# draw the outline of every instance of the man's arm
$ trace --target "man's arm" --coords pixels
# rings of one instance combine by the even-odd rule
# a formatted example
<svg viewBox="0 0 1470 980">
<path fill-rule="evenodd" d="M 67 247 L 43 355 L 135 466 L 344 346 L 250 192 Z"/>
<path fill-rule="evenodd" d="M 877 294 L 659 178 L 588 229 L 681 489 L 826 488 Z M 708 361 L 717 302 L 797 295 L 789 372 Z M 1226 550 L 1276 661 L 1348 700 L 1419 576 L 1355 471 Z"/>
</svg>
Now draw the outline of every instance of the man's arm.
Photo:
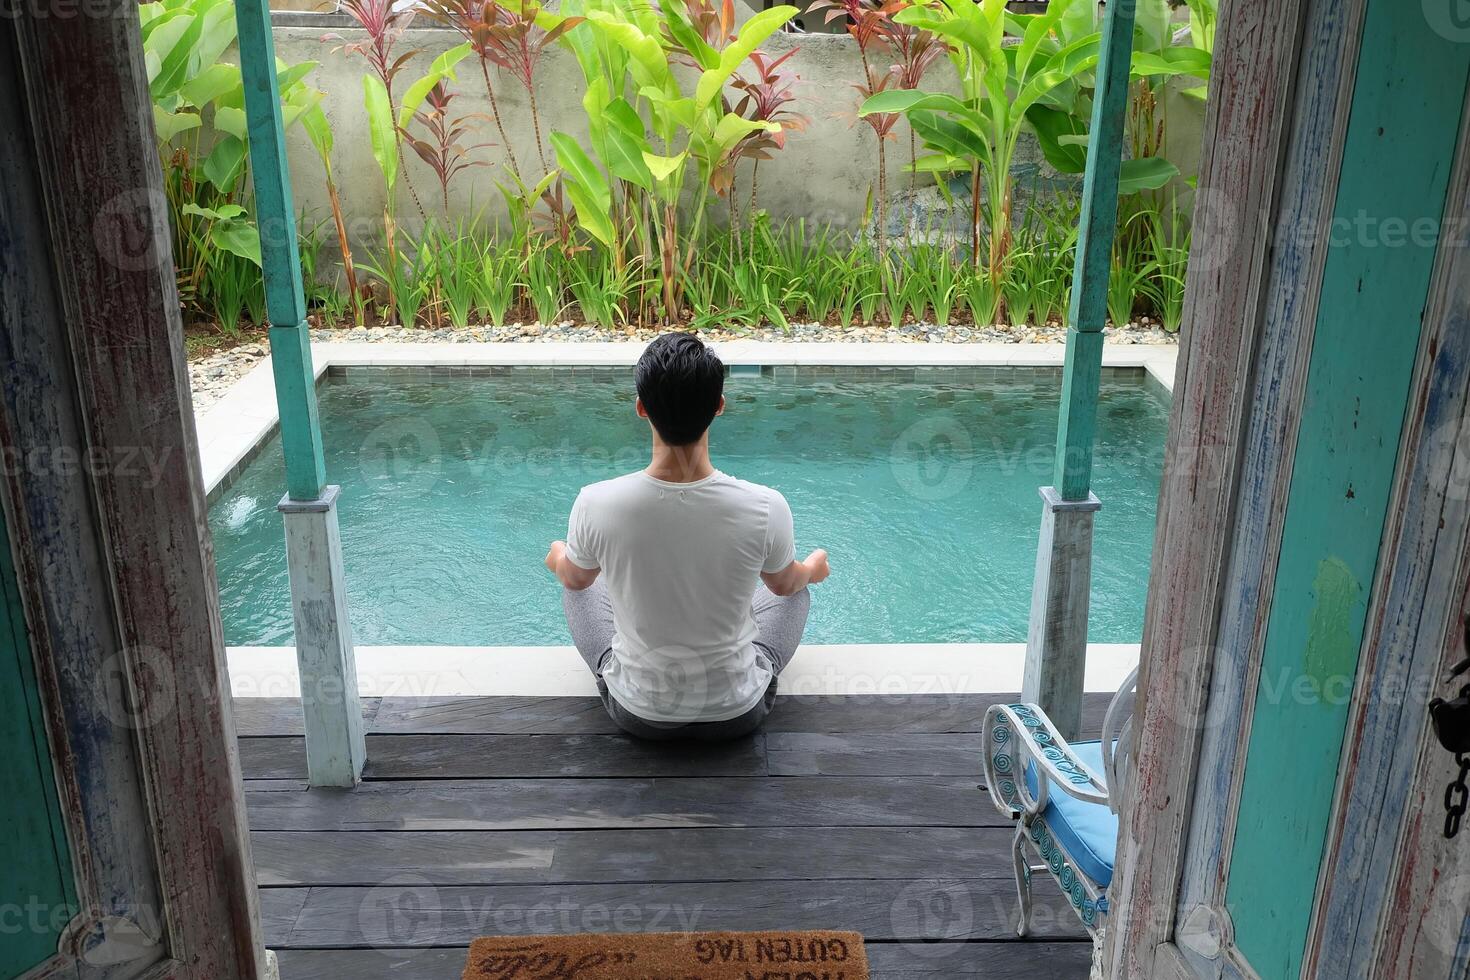
<svg viewBox="0 0 1470 980">
<path fill-rule="evenodd" d="M 565 543 L 559 540 L 552 543 L 545 559 L 545 565 L 558 579 L 564 587 L 573 591 L 581 591 L 591 586 L 601 572 L 599 568 L 585 569 L 575 563 L 567 556 Z"/>
<path fill-rule="evenodd" d="M 777 596 L 790 596 L 811 584 L 820 583 L 828 577 L 830 570 L 826 550 L 816 549 L 803 561 L 793 561 L 785 568 L 778 572 L 770 573 L 762 572 L 761 577 L 769 590 Z"/>
</svg>

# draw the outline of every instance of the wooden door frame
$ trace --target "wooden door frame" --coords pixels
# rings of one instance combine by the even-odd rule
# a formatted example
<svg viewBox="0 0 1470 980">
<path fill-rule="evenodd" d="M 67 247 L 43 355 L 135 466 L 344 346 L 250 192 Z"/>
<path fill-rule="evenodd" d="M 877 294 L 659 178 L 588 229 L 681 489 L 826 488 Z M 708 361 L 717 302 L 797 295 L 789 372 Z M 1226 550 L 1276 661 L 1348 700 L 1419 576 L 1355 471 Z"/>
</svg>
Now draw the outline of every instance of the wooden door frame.
<svg viewBox="0 0 1470 980">
<path fill-rule="evenodd" d="M 15 17 L 0 19 L 0 50 L 12 56 L 0 80 L 1 113 L 19 130 L 0 158 L 0 311 L 0 446 L 7 460 L 0 489 L 40 682 L 78 881 L 79 907 L 55 960 L 32 975 L 92 976 L 100 969 L 86 960 L 105 938 L 112 954 L 131 944 L 132 976 L 254 980 L 267 975 L 233 726 L 216 587 L 162 185 L 135 2 L 115 0 L 105 5 L 21 5 Z"/>
<path fill-rule="evenodd" d="M 1266 634 L 1295 455 L 1303 396 L 1329 243 L 1326 234 L 1291 234 L 1296 229 L 1325 230 L 1332 218 L 1366 0 L 1336 0 L 1305 5 L 1300 52 L 1290 105 L 1278 207 L 1269 225 L 1277 231 L 1264 291 L 1264 312 L 1249 399 L 1254 408 L 1244 432 L 1240 485 L 1207 694 L 1208 706 L 1198 720 L 1202 728 L 1197 780 L 1181 858 L 1181 880 L 1173 909 L 1180 922 L 1195 908 L 1223 910 L 1230 848 Z M 1233 955 L 1226 916 L 1216 913 L 1209 924 L 1225 930 L 1223 955 L 1211 962 L 1182 945 L 1177 952 L 1201 975 L 1229 975 L 1246 969 Z"/>
<path fill-rule="evenodd" d="M 1190 906 L 1223 906 L 1234 801 L 1239 785 L 1271 594 L 1322 272 L 1342 150 L 1356 67 L 1365 0 L 1296 0 L 1278 5 L 1241 0 L 1223 6 L 1200 183 L 1207 205 L 1223 203 L 1237 233 L 1227 259 L 1217 269 L 1208 262 L 1210 226 L 1196 236 L 1155 549 L 1149 600 L 1138 699 L 1139 753 L 1123 812 L 1105 965 L 1117 977 L 1253 976 L 1252 969 L 1234 954 L 1226 917 L 1219 956 L 1207 962 L 1175 944 L 1175 929 Z M 1382 554 L 1375 575 L 1303 975 L 1405 977 L 1408 961 L 1422 965 L 1434 938 L 1418 927 L 1445 898 L 1426 869 L 1450 857 L 1431 843 L 1448 760 L 1428 733 L 1426 706 L 1414 682 L 1438 676 L 1460 654 L 1460 615 L 1470 603 L 1470 505 L 1470 267 L 1460 224 L 1458 246 L 1441 248 L 1424 320 Z M 1465 214 L 1470 169 L 1470 120 L 1463 120 L 1447 215 Z M 1426 430 L 1448 440 L 1417 451 Z M 1417 608 L 1418 616 L 1394 617 L 1393 607 Z M 1314 235 L 1282 238 L 1305 225 Z M 1387 696 L 1407 681 L 1411 695 Z"/>
<path fill-rule="evenodd" d="M 1179 361 L 1162 478 L 1135 714 L 1137 754 L 1125 792 L 1114 881 L 1109 890 L 1111 910 L 1102 963 L 1108 977 L 1190 977 L 1173 942 L 1173 926 L 1204 721 L 1239 510 L 1245 495 L 1244 457 L 1265 333 L 1272 239 L 1281 193 L 1308 0 L 1234 0 L 1221 6 L 1204 140 Z"/>
</svg>

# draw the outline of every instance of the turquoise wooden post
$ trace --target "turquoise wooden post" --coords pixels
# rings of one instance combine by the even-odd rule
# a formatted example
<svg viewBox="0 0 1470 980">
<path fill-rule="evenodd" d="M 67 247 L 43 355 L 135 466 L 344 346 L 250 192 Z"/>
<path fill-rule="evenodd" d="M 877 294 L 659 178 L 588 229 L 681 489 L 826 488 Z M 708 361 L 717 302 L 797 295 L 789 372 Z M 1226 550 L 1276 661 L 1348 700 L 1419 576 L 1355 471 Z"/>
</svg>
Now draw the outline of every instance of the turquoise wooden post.
<svg viewBox="0 0 1470 980">
<path fill-rule="evenodd" d="M 1118 187 L 1137 0 L 1113 0 L 1106 8 L 1090 132 L 1071 302 L 1053 486 L 1040 488 L 1044 503 L 1029 628 L 1022 696 L 1041 705 L 1065 737 L 1078 736 L 1085 664 L 1094 512 L 1102 506 L 1090 487 L 1108 286 L 1117 220 Z"/>
<path fill-rule="evenodd" d="M 238 39 L 250 140 L 250 154 L 270 329 L 270 342 L 288 490 L 279 507 L 284 517 L 310 782 L 322 786 L 352 786 L 361 778 L 365 749 L 336 511 L 337 486 L 327 486 L 292 199 L 269 10 L 263 0 L 236 0 Z"/>
</svg>

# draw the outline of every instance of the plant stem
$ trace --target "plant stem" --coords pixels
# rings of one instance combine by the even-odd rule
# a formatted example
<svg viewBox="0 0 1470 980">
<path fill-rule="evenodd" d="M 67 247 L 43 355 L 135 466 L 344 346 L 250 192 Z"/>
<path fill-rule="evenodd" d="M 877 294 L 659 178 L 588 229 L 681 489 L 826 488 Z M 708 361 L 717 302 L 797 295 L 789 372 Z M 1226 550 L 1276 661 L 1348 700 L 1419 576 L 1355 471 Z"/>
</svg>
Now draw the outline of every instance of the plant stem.
<svg viewBox="0 0 1470 980">
<path fill-rule="evenodd" d="M 544 151 L 542 131 L 534 86 L 534 84 L 527 86 L 530 111 L 538 154 L 543 170 L 542 174 L 543 178 L 550 171 Z"/>
<path fill-rule="evenodd" d="M 326 182 L 346 278 L 349 291 L 356 316 L 360 319 L 361 313 L 359 289 L 339 196 L 337 188 L 329 170 Z"/>
<path fill-rule="evenodd" d="M 972 196 L 971 218 L 972 234 L 971 265 L 977 272 L 980 268 L 980 230 L 981 220 L 980 197 L 981 182 L 980 167 L 977 161 L 972 168 L 971 192 Z"/>
<path fill-rule="evenodd" d="M 482 75 L 491 107 L 494 121 L 501 138 L 504 151 L 512 174 L 518 183 L 524 186 L 524 182 L 517 164 L 511 143 L 504 129 L 498 104 L 490 78 L 486 61 L 483 55 L 480 59 Z"/>
<path fill-rule="evenodd" d="M 880 256 L 886 251 L 886 223 L 887 207 L 886 200 L 887 190 L 886 167 L 886 156 L 884 140 L 880 132 L 878 136 L 878 153 L 877 157 L 878 179 L 877 226 L 876 236 L 878 249 Z"/>
<path fill-rule="evenodd" d="M 427 213 L 417 193 L 405 163 L 406 159 L 402 153 L 400 144 L 397 149 L 399 160 L 399 167 L 405 184 L 408 188 L 416 209 L 420 215 L 425 229 L 428 225 Z"/>
<path fill-rule="evenodd" d="M 664 300 L 664 317 L 666 325 L 671 324 L 678 318 L 677 301 L 674 288 L 677 243 L 675 239 L 677 224 L 676 205 L 666 205 L 663 223 L 660 232 L 660 246 Z"/>
<path fill-rule="evenodd" d="M 749 211 L 753 221 L 758 211 L 758 177 L 760 161 L 758 157 L 753 163 L 751 182 L 751 189 Z"/>
<path fill-rule="evenodd" d="M 737 201 L 737 188 L 732 177 L 732 185 L 727 196 L 727 206 L 729 214 L 729 224 L 734 252 L 737 257 L 743 252 L 741 244 L 740 223 L 740 218 Z"/>
<path fill-rule="evenodd" d="M 917 156 L 916 135 L 911 123 L 909 127 L 910 145 L 910 162 L 909 187 L 911 192 L 916 191 L 917 183 L 917 168 L 916 170 Z"/>
</svg>

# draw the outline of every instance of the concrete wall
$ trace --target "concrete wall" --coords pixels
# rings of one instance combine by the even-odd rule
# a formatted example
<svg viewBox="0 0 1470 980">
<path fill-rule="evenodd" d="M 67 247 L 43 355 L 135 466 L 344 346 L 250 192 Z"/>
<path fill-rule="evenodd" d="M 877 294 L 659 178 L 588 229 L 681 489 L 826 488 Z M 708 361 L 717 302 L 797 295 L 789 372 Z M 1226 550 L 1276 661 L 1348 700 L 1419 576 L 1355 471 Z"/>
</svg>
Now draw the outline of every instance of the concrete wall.
<svg viewBox="0 0 1470 980">
<path fill-rule="evenodd" d="M 875 179 L 876 140 L 870 128 L 854 118 L 860 95 L 850 85 L 863 76 L 856 45 L 846 35 L 778 34 L 763 47 L 774 56 L 798 48 L 789 64 L 803 79 L 796 109 L 811 119 L 806 131 L 790 133 L 785 150 L 760 165 L 760 203 L 776 219 L 805 218 L 809 224 L 852 230 L 861 226 L 865 202 Z M 307 82 L 326 93 L 323 106 L 335 135 L 334 169 L 354 241 L 371 244 L 380 233 L 384 194 L 381 175 L 372 156 L 362 98 L 362 76 L 368 69 L 365 59 L 339 49 L 343 42 L 364 36 L 344 15 L 299 14 L 281 11 L 274 14 L 276 54 L 289 63 L 312 60 L 320 63 Z M 571 53 L 557 47 L 544 56 L 537 75 L 537 99 L 544 131 L 561 130 L 586 140 L 582 75 Z M 920 177 L 916 194 L 901 169 L 910 155 L 907 123 L 900 122 L 887 146 L 891 228 L 917 230 L 942 224 L 950 210 L 928 177 Z M 503 150 L 497 146 L 474 151 L 474 158 L 491 163 L 462 173 L 450 186 L 449 213 L 454 220 L 481 212 L 490 219 L 505 212 L 494 181 L 503 174 Z M 528 181 L 541 175 L 525 91 L 512 77 L 491 75 L 506 128 Z M 331 216 L 320 161 L 302 132 L 291 132 L 289 155 L 298 209 L 323 219 Z M 421 21 L 400 40 L 397 52 L 420 51 L 394 87 L 402 92 L 438 54 L 460 43 L 458 34 Z M 1170 100 L 1171 157 L 1190 173 L 1197 160 L 1202 111 L 1194 100 Z M 1026 138 L 1019 151 L 1015 171 L 1022 196 L 1033 188 L 1075 180 L 1048 167 L 1033 140 Z M 490 112 L 477 62 L 472 57 L 460 65 L 455 114 Z M 406 148 L 405 168 L 430 218 L 444 215 L 438 183 L 432 171 Z M 933 69 L 924 87 L 953 91 L 955 80 L 951 66 L 943 59 Z M 398 216 L 402 224 L 418 225 L 418 211 L 400 180 Z M 956 227 L 963 227 L 968 206 L 966 182 L 957 181 Z M 499 140 L 494 127 L 487 119 L 466 143 Z M 749 164 L 743 165 L 738 180 L 743 196 L 749 193 Z M 723 221 L 724 205 L 717 201 L 713 214 Z"/>
</svg>

